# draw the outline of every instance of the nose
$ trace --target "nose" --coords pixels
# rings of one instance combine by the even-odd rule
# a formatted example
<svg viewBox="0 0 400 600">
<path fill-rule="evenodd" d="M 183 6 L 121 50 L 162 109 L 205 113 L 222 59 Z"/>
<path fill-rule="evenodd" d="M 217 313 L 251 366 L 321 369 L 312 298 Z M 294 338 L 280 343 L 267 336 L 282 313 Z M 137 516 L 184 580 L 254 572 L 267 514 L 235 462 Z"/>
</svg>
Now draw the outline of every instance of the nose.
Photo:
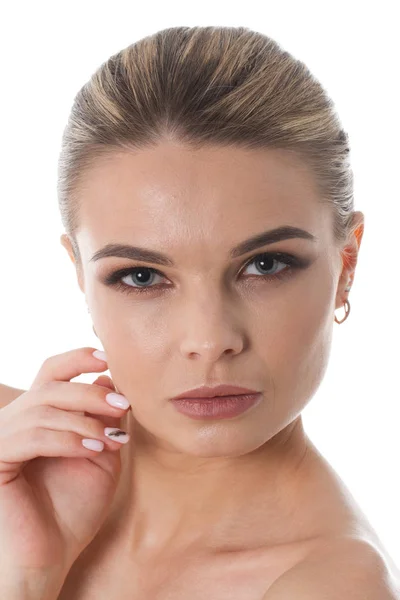
<svg viewBox="0 0 400 600">
<path fill-rule="evenodd" d="M 212 363 L 218 360 L 223 355 L 235 355 L 243 351 L 245 344 L 245 334 L 240 322 L 237 308 L 220 293 L 211 293 L 209 289 L 190 299 L 185 298 L 184 307 L 179 309 L 179 317 L 181 341 L 180 346 L 182 355 L 186 358 L 201 360 Z"/>
</svg>

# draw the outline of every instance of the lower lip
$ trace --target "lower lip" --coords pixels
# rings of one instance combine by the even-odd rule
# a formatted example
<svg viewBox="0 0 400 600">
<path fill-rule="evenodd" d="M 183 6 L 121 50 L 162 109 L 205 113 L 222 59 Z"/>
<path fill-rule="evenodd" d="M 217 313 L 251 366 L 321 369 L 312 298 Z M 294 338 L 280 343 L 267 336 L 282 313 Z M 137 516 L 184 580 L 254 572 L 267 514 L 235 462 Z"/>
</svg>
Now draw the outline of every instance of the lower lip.
<svg viewBox="0 0 400 600">
<path fill-rule="evenodd" d="M 262 393 L 246 394 L 205 399 L 199 398 L 184 398 L 177 400 L 173 400 L 172 403 L 179 412 L 197 420 L 210 419 L 218 419 L 231 418 L 242 414 L 261 400 Z"/>
</svg>

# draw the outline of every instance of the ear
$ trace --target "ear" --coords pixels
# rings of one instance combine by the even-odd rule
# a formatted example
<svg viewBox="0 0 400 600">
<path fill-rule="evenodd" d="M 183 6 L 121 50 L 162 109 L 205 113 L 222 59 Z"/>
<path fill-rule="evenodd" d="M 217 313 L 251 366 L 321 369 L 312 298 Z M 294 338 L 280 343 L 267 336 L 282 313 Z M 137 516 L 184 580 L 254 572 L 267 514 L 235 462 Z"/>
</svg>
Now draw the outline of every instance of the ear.
<svg viewBox="0 0 400 600">
<path fill-rule="evenodd" d="M 338 284 L 335 309 L 342 308 L 344 299 L 346 299 L 349 292 L 344 291 L 348 288 L 352 286 L 355 275 L 355 271 L 358 259 L 358 255 L 364 231 L 364 214 L 360 211 L 355 211 L 353 214 L 351 232 L 341 252 L 342 264 L 342 269 Z"/>
<path fill-rule="evenodd" d="M 84 293 L 84 280 L 81 265 L 77 264 L 75 257 L 71 240 L 68 234 L 63 233 L 60 238 L 60 242 L 62 246 L 66 249 L 69 256 L 71 260 L 75 265 L 78 284 L 82 292 Z"/>
</svg>

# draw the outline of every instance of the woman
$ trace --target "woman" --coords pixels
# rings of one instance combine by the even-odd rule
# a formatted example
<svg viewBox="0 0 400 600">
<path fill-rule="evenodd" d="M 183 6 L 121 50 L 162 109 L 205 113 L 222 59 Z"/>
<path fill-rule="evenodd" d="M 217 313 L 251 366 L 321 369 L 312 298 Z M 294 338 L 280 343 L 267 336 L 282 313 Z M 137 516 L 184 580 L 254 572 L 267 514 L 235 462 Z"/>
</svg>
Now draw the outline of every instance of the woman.
<svg viewBox="0 0 400 600">
<path fill-rule="evenodd" d="M 328 588 L 332 598 L 400 598 L 396 579 L 400 574 L 349 491 L 304 432 L 301 413 L 319 387 L 327 367 L 334 321 L 341 324 L 349 315 L 349 295 L 365 224 L 363 212 L 353 210 L 353 181 L 347 136 L 324 89 L 306 67 L 269 38 L 243 27 L 175 27 L 150 35 L 108 59 L 77 94 L 65 132 L 59 166 L 59 203 L 65 231 L 60 240 L 75 265 L 78 284 L 85 297 L 113 380 L 97 379 L 98 390 L 108 386 L 128 399 L 129 411 L 123 414 L 118 438 L 122 467 L 116 492 L 99 529 L 63 575 L 59 599 L 154 598 L 283 599 L 321 598 Z M 43 398 L 50 380 L 69 381 L 79 369 L 48 376 L 56 361 L 48 363 L 29 393 Z M 24 398 L 10 390 L 10 406 Z M 79 404 L 64 406 L 78 415 Z M 339 319 L 334 312 L 343 306 L 346 313 Z"/>
</svg>

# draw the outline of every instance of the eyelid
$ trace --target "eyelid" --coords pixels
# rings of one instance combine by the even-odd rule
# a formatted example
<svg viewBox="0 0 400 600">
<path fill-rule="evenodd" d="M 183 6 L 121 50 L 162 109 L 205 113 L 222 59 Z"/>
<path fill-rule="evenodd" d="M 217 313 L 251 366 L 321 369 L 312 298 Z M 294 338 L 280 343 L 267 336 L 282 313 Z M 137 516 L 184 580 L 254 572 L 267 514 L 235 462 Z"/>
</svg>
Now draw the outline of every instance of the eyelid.
<svg viewBox="0 0 400 600">
<path fill-rule="evenodd" d="M 290 259 L 296 261 L 302 262 L 306 262 L 306 259 L 302 259 L 301 257 L 290 252 L 266 250 L 267 251 L 261 251 L 255 252 L 245 259 L 241 268 L 245 266 L 250 262 L 256 258 L 263 256 L 268 256 L 279 257 Z M 123 267 L 116 271 L 112 271 L 111 274 L 117 274 L 122 273 L 131 269 L 144 268 L 151 270 L 155 273 L 165 277 L 165 274 L 157 268 L 149 265 L 152 263 L 141 262 L 132 264 L 129 266 Z"/>
<path fill-rule="evenodd" d="M 311 263 L 312 259 L 300 257 L 288 252 L 278 251 L 265 251 L 263 252 L 256 252 L 247 258 L 239 271 L 239 275 L 246 269 L 248 265 L 262 257 L 270 257 L 279 262 L 286 263 L 289 269 L 299 269 L 308 267 Z M 157 268 L 149 266 L 145 264 L 133 264 L 133 265 L 119 269 L 102 278 L 102 282 L 107 286 L 119 285 L 136 290 L 154 289 L 163 284 L 158 284 L 146 286 L 131 286 L 122 282 L 123 278 L 129 275 L 134 271 L 141 268 L 146 269 L 163 278 L 167 278 L 165 274 Z"/>
<path fill-rule="evenodd" d="M 279 261 L 279 258 L 283 259 L 292 260 L 296 259 L 296 257 L 295 256 L 288 253 L 281 252 L 275 251 L 277 252 L 266 251 L 264 252 L 258 253 L 251 256 L 247 259 L 245 261 L 242 268 L 245 268 L 248 264 L 252 262 L 256 259 L 265 256 L 273 257 L 274 259 Z"/>
<path fill-rule="evenodd" d="M 101 278 L 105 284 L 111 284 L 118 279 L 130 274 L 132 270 L 143 268 L 143 269 L 147 269 L 158 275 L 162 277 L 167 277 L 164 273 L 157 268 L 150 266 L 144 262 L 136 263 L 129 266 L 120 268 Z M 241 268 L 245 268 L 249 262 L 250 262 L 261 255 L 272 254 L 274 255 L 278 253 L 270 252 L 265 252 L 261 253 L 257 253 L 247 258 Z"/>
<path fill-rule="evenodd" d="M 277 251 L 264 251 L 266 252 L 257 253 L 248 258 L 243 266 L 240 271 L 244 270 L 247 266 L 259 258 L 266 257 L 272 258 L 278 262 L 286 263 L 289 266 L 295 268 L 305 268 L 311 264 L 312 259 L 299 256 L 289 252 Z"/>
</svg>

